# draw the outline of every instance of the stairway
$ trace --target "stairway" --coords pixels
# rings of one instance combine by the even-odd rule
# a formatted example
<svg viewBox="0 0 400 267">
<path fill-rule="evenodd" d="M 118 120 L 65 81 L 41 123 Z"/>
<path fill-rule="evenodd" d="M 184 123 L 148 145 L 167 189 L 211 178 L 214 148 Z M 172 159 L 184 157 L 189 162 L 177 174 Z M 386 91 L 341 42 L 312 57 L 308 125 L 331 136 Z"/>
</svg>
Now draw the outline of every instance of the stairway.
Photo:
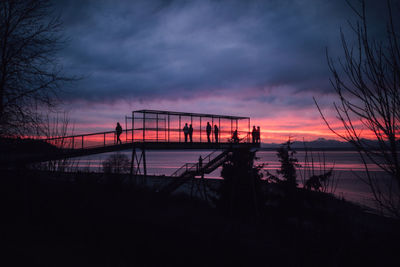
<svg viewBox="0 0 400 267">
<path fill-rule="evenodd" d="M 161 187 L 158 191 L 164 193 L 169 194 L 173 192 L 186 182 L 191 179 L 202 174 L 209 174 L 223 164 L 228 158 L 229 150 L 224 150 L 222 153 L 218 154 L 214 151 L 208 155 L 203 159 L 203 166 L 199 167 L 199 163 L 186 163 L 181 167 L 174 172 L 171 176 L 172 181 L 165 185 Z"/>
</svg>

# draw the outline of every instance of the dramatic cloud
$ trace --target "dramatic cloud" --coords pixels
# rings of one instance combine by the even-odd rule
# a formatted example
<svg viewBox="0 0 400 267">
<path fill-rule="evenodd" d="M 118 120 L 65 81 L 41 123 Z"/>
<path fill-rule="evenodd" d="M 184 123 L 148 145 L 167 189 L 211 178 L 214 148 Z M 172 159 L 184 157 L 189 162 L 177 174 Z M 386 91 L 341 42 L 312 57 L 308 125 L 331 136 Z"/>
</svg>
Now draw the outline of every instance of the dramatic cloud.
<svg viewBox="0 0 400 267">
<path fill-rule="evenodd" d="M 88 113 L 89 107 L 106 107 L 105 116 L 117 117 L 116 110 L 120 110 L 119 117 L 140 106 L 156 109 L 164 108 L 181 111 L 206 112 L 254 116 L 260 119 L 275 119 L 283 115 L 287 123 L 291 114 L 309 119 L 318 117 L 311 96 L 321 97 L 323 103 L 332 91 L 328 80 L 330 75 L 326 62 L 325 48 L 329 48 L 331 55 L 336 56 L 340 54 L 339 29 L 354 15 L 344 1 L 321 1 L 317 0 L 233 1 L 200 0 L 194 1 L 154 1 L 148 0 L 134 1 L 57 1 L 57 7 L 65 23 L 65 31 L 70 40 L 67 47 L 60 55 L 65 71 L 85 77 L 66 92 L 64 97 L 69 105 L 75 107 L 73 114 L 81 107 Z M 378 12 L 384 7 L 372 2 L 373 10 Z M 129 109 L 121 111 L 116 105 Z"/>
</svg>

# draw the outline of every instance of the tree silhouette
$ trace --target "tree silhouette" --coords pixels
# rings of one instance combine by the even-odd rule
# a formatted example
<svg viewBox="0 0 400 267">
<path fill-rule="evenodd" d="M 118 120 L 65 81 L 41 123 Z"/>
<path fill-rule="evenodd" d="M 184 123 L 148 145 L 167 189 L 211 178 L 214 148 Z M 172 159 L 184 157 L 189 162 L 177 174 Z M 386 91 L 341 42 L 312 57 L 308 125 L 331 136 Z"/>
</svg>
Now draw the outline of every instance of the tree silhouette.
<svg viewBox="0 0 400 267">
<path fill-rule="evenodd" d="M 316 100 L 314 99 L 320 114 L 331 131 L 344 140 L 352 144 L 359 154 L 367 174 L 367 179 L 359 177 L 368 184 L 377 202 L 383 209 L 396 216 L 400 217 L 400 158 L 399 154 L 400 146 L 400 60 L 399 25 L 392 13 L 391 1 L 387 1 L 387 24 L 386 39 L 377 39 L 370 35 L 367 18 L 365 1 L 361 0 L 358 8 L 348 3 L 353 10 L 358 20 L 356 24 L 351 26 L 357 41 L 354 47 L 349 45 L 343 33 L 341 33 L 342 44 L 344 53 L 344 60 L 339 59 L 339 70 L 335 65 L 332 59 L 328 57 L 328 64 L 333 75 L 331 82 L 338 97 L 338 102 L 334 103 L 334 108 L 336 112 L 338 122 L 342 125 L 344 131 L 339 131 L 333 127 L 333 123 L 328 121 L 322 112 Z M 376 176 L 370 170 L 369 163 L 376 165 L 390 177 L 388 182 L 383 175 Z M 363 138 L 366 132 L 371 134 L 375 142 Z"/>
<path fill-rule="evenodd" d="M 104 173 L 109 174 L 118 174 L 127 173 L 130 169 L 130 163 L 129 158 L 124 154 L 120 153 L 117 153 L 110 155 L 107 159 L 102 162 L 103 168 Z"/>
<path fill-rule="evenodd" d="M 1 45 L 0 52 L 0 131 L 2 135 L 18 135 L 31 134 L 40 129 L 42 112 L 54 108 L 57 102 L 57 97 L 61 84 L 75 79 L 63 76 L 61 68 L 56 59 L 56 53 L 62 47 L 63 41 L 61 34 L 61 23 L 58 17 L 52 16 L 51 0 L 2 0 L 0 4 L 0 41 Z"/>
<path fill-rule="evenodd" d="M 296 168 L 300 166 L 296 157 L 295 158 L 296 151 L 291 148 L 292 142 L 289 138 L 289 140 L 281 145 L 277 150 L 277 156 L 281 165 L 280 169 L 277 172 L 278 176 L 274 175 L 267 171 L 267 177 L 270 181 L 282 183 L 286 185 L 290 188 L 294 188 L 297 187 L 297 175 Z"/>
<path fill-rule="evenodd" d="M 221 172 L 221 176 L 223 179 L 223 183 L 218 192 L 219 198 L 217 201 L 217 206 L 222 212 L 231 216 L 243 217 L 252 216 L 257 216 L 259 213 L 263 203 L 263 196 L 261 179 L 263 175 L 259 172 L 262 166 L 254 166 L 255 153 L 246 148 L 236 148 L 230 153 L 228 161 L 224 164 Z"/>
</svg>

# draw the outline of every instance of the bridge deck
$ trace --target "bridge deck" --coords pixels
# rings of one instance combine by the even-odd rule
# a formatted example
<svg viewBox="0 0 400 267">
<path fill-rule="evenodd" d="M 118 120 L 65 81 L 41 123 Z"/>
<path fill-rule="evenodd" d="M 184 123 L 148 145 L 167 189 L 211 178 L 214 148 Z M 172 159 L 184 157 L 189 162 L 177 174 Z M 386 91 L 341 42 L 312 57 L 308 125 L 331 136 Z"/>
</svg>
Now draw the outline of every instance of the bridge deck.
<svg viewBox="0 0 400 267">
<path fill-rule="evenodd" d="M 224 150 L 231 147 L 237 148 L 241 147 L 258 148 L 260 144 L 244 143 L 227 143 L 229 142 L 220 143 L 192 142 L 194 143 L 174 142 L 128 142 L 120 144 L 112 144 L 101 146 L 94 146 L 90 147 L 73 149 L 69 148 L 62 148 L 52 151 L 43 151 L 45 152 L 37 151 L 36 153 L 12 155 L 5 159 L 8 163 L 17 162 L 21 163 L 42 162 L 52 160 L 57 160 L 65 158 L 69 158 L 85 156 L 110 152 L 114 152 L 126 150 L 133 148 L 151 150 Z"/>
<path fill-rule="evenodd" d="M 186 149 L 203 150 L 224 150 L 231 147 L 244 147 L 255 148 L 259 147 L 259 143 L 251 143 L 250 118 L 221 115 L 149 110 L 132 111 L 132 117 L 125 117 L 125 128 L 117 136 L 116 131 L 112 131 L 57 137 L 38 140 L 40 148 L 28 151 L 23 149 L 24 153 L 11 153 L 14 155 L 6 155 L 0 159 L 0 163 L 20 163 L 39 162 L 111 152 L 126 150 L 134 148 L 150 150 L 182 150 Z M 241 142 L 231 143 L 233 136 Z"/>
</svg>

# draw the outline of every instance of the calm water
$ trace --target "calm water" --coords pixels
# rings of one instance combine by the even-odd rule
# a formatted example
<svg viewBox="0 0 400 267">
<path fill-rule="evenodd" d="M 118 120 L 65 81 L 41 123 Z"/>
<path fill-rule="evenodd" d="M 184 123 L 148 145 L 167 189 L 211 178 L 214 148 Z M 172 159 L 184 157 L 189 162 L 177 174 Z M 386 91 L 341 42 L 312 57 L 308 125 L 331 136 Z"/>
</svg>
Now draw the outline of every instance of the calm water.
<svg viewBox="0 0 400 267">
<path fill-rule="evenodd" d="M 334 168 L 334 178 L 337 182 L 337 186 L 334 193 L 338 196 L 370 207 L 374 206 L 371 194 L 367 185 L 356 176 L 365 177 L 364 167 L 358 159 L 357 153 L 352 151 L 328 151 L 323 155 L 322 153 L 314 152 L 314 166 L 315 174 L 319 174 L 323 169 L 322 167 L 324 160 L 326 169 Z M 203 158 L 212 151 L 200 151 L 146 151 L 147 170 L 148 174 L 161 175 L 170 175 L 185 163 L 193 163 L 197 162 L 200 154 Z M 84 157 L 75 159 L 75 163 L 78 168 L 87 169 L 91 171 L 102 171 L 102 163 L 111 153 L 105 153 L 103 154 Z M 274 151 L 260 151 L 256 153 L 258 158 L 257 163 L 265 163 L 264 171 L 271 171 L 274 175 L 276 170 L 281 166 Z M 296 156 L 302 166 L 298 171 L 298 181 L 300 185 L 302 181 L 302 177 L 308 177 L 309 173 L 305 173 L 305 152 L 299 151 Z M 220 178 L 221 167 L 206 176 L 210 178 Z M 372 165 L 371 169 L 377 175 L 384 175 L 377 167 Z M 122 152 L 130 158 L 131 152 L 129 151 Z M 311 161 L 309 157 L 309 166 Z"/>
</svg>

